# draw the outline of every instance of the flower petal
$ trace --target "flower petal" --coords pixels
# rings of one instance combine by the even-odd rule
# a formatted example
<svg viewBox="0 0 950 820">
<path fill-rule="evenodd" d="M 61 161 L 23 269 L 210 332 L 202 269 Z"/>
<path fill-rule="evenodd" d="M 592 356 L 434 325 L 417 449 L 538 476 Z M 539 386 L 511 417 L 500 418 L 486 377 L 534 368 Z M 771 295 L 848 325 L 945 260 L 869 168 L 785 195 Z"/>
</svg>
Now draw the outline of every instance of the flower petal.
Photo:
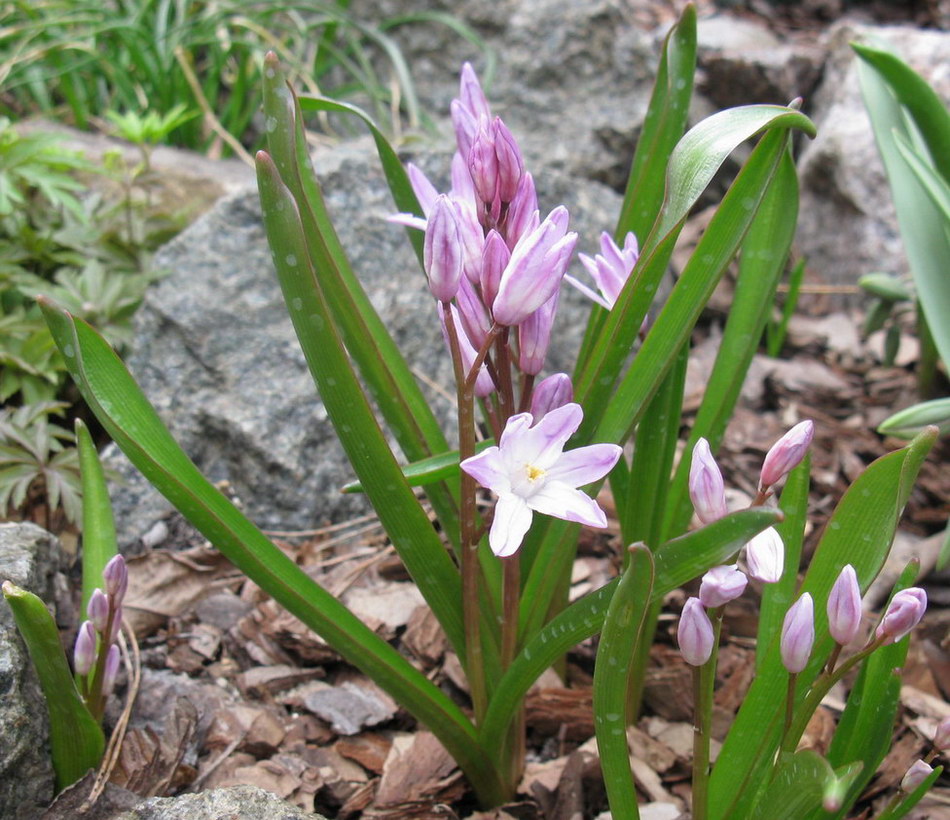
<svg viewBox="0 0 950 820">
<path fill-rule="evenodd" d="M 493 446 L 487 448 L 482 452 L 461 462 L 461 469 L 483 486 L 500 495 L 510 493 L 511 487 L 510 475 L 499 447 Z"/>
<path fill-rule="evenodd" d="M 499 557 L 506 557 L 512 555 L 520 547 L 524 537 L 530 527 L 533 516 L 532 510 L 522 498 L 513 494 L 500 495 L 494 511 L 494 516 L 489 535 L 489 544 L 494 554 Z"/>
<path fill-rule="evenodd" d="M 592 527 L 605 528 L 607 524 L 606 516 L 595 500 L 576 489 L 559 481 L 548 481 L 543 487 L 528 498 L 527 502 L 535 511 L 565 520 L 585 524 Z"/>
<path fill-rule="evenodd" d="M 583 411 L 579 404 L 572 402 L 550 411 L 529 430 L 519 437 L 520 443 L 520 454 L 524 456 L 524 460 L 542 469 L 549 470 L 561 456 L 564 445 L 579 427 L 583 417 Z"/>
<path fill-rule="evenodd" d="M 579 487 L 598 480 L 607 474 L 617 462 L 623 450 L 617 445 L 605 443 L 585 446 L 563 453 L 554 465 L 547 470 L 548 480 L 562 482 L 573 487 Z"/>
</svg>

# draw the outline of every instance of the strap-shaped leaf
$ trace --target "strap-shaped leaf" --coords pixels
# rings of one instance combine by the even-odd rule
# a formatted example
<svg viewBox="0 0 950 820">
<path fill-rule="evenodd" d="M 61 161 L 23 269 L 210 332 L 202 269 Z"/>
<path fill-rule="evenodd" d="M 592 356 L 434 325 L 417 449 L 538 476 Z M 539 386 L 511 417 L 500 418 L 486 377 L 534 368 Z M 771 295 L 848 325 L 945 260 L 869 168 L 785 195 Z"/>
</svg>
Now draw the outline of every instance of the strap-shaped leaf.
<svg viewBox="0 0 950 820">
<path fill-rule="evenodd" d="M 32 593 L 5 581 L 3 585 L 3 593 L 12 610 L 17 627 L 24 640 L 36 670 L 45 697 L 50 720 L 50 743 L 57 787 L 60 791 L 78 780 L 90 769 L 95 769 L 100 763 L 105 745 L 102 729 L 87 709 L 77 689 L 60 641 L 59 629 L 42 600 Z"/>
<path fill-rule="evenodd" d="M 208 482 L 175 441 L 116 354 L 89 325 L 41 299 L 44 315 L 72 376 L 84 398 L 110 436 L 150 482 L 234 564 L 280 604 L 319 634 L 341 655 L 365 673 L 433 731 L 460 766 L 484 801 L 494 800 L 503 793 L 493 761 L 477 746 L 474 728 L 458 707 L 404 658 L 319 585 L 258 530 L 232 503 Z"/>
<path fill-rule="evenodd" d="M 97 450 L 87 427 L 81 420 L 77 420 L 75 426 L 79 456 L 83 496 L 82 561 L 82 592 L 81 611 L 84 612 L 94 589 L 103 586 L 102 572 L 108 562 L 117 552 L 115 525 L 107 486 Z"/>
<path fill-rule="evenodd" d="M 815 602 L 815 629 L 817 638 L 809 665 L 798 676 L 798 697 L 799 701 L 828 658 L 834 643 L 827 631 L 826 599 L 840 570 L 847 562 L 853 565 L 863 591 L 881 569 L 888 553 L 912 481 L 936 438 L 936 430 L 931 430 L 920 436 L 906 448 L 877 459 L 854 482 L 838 504 L 824 531 L 800 590 L 811 594 Z M 753 805 L 781 740 L 783 712 L 777 705 L 783 703 L 788 674 L 782 665 L 777 638 L 771 645 L 721 750 L 710 780 L 710 819 L 744 818 Z"/>
<path fill-rule="evenodd" d="M 565 609 L 531 637 L 498 684 L 480 732 L 483 748 L 500 748 L 510 721 L 521 699 L 542 672 L 573 646 L 594 634 L 600 629 L 616 584 L 616 579 L 600 589 L 585 596 Z M 779 511 L 758 508 L 734 513 L 708 526 L 667 543 L 655 557 L 655 577 L 652 596 L 654 600 L 701 574 L 714 565 L 722 562 L 756 534 L 780 519 Z"/>
<path fill-rule="evenodd" d="M 645 635 L 643 630 L 652 598 L 653 564 L 650 551 L 642 547 L 633 547 L 627 567 L 620 579 L 607 610 L 599 644 L 593 682 L 593 704 L 596 736 L 603 776 L 613 820 L 640 820 L 627 740 L 629 677 L 638 645 L 645 638 L 649 643 L 653 633 Z"/>
<path fill-rule="evenodd" d="M 821 805 L 826 784 L 834 778 L 835 774 L 829 762 L 812 750 L 803 750 L 790 755 L 780 762 L 763 799 L 748 820 L 801 820 Z"/>
<path fill-rule="evenodd" d="M 310 262 L 296 205 L 270 157 L 261 151 L 257 158 L 258 180 L 269 242 L 274 251 L 273 257 L 285 301 L 306 359 L 326 409 L 349 459 L 393 544 L 460 657 L 465 657 L 461 607 L 461 582 L 456 568 L 397 464 L 351 366 L 326 295 Z"/>
<path fill-rule="evenodd" d="M 706 438 L 715 453 L 733 412 L 749 367 L 757 348 L 755 341 L 761 338 L 794 236 L 798 213 L 799 189 L 796 171 L 790 153 L 786 151 L 743 242 L 735 291 L 722 339 L 700 408 L 684 449 L 689 454 L 701 436 Z M 687 491 L 690 460 L 681 459 L 670 487 L 664 532 L 668 538 L 681 532 L 688 524 L 692 511 Z"/>
</svg>

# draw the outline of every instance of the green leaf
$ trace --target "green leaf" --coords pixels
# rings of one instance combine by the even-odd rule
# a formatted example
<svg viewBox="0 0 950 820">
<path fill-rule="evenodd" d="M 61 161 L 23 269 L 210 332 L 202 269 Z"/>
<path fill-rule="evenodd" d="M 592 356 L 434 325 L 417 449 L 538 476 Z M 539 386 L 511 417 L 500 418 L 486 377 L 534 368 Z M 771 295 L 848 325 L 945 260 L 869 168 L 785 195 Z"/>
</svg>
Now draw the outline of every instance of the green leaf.
<svg viewBox="0 0 950 820">
<path fill-rule="evenodd" d="M 101 761 L 105 745 L 103 732 L 86 707 L 77 689 L 60 641 L 59 629 L 42 600 L 35 595 L 6 581 L 1 589 L 12 610 L 17 627 L 24 640 L 36 670 L 45 698 L 50 720 L 50 746 L 58 791 L 62 790 L 84 776 L 88 770 L 96 768 Z"/>
<path fill-rule="evenodd" d="M 236 566 L 279 603 L 325 639 L 343 657 L 366 674 L 433 731 L 466 774 L 483 801 L 493 802 L 504 794 L 494 763 L 477 745 L 474 728 L 458 707 L 400 654 L 305 573 L 205 479 L 174 440 L 115 353 L 89 325 L 41 300 L 45 317 L 81 393 L 107 432 L 144 476 Z"/>
<path fill-rule="evenodd" d="M 909 168 L 896 140 L 900 137 L 909 142 L 911 134 L 904 117 L 904 108 L 910 112 L 930 152 L 932 160 L 946 182 L 950 180 L 950 115 L 924 81 L 892 55 L 862 46 L 853 46 L 862 59 L 858 64 L 858 74 L 864 99 L 887 175 L 907 256 L 921 305 L 939 354 L 944 361 L 950 361 L 950 324 L 944 318 L 950 314 L 950 236 L 947 229 L 947 220 L 915 173 Z"/>
<path fill-rule="evenodd" d="M 611 598 L 604 621 L 596 659 L 593 687 L 593 704 L 596 736 L 601 766 L 612 817 L 616 820 L 639 820 L 636 791 L 630 764 L 626 730 L 629 721 L 628 708 L 629 677 L 639 642 L 645 638 L 649 643 L 652 633 L 644 636 L 643 629 L 650 605 L 653 581 L 653 564 L 651 552 L 646 547 L 632 547 L 629 562 Z"/>
<path fill-rule="evenodd" d="M 788 327 L 797 305 L 804 277 L 806 260 L 802 257 L 789 272 L 787 293 L 783 304 L 780 318 L 776 322 L 769 321 L 766 328 L 767 354 L 774 359 L 779 356 L 786 337 Z"/>
<path fill-rule="evenodd" d="M 796 171 L 790 153 L 786 151 L 781 160 L 774 179 L 768 188 L 743 243 L 733 301 L 713 368 L 708 380 L 702 402 L 685 447 L 685 452 L 691 453 L 698 439 L 705 436 L 715 454 L 734 409 L 750 365 L 765 327 L 791 246 L 797 221 L 799 191 Z M 690 460 L 685 458 L 680 461 L 670 487 L 663 532 L 669 537 L 682 531 L 688 524 L 692 511 L 687 489 Z"/>
<path fill-rule="evenodd" d="M 270 247 L 282 249 L 273 256 L 284 298 L 306 359 L 325 406 L 346 453 L 395 548 L 460 657 L 465 657 L 461 605 L 461 583 L 458 571 L 405 478 L 388 445 L 347 357 L 328 299 L 311 267 L 296 206 L 270 158 L 262 151 L 257 156 L 258 180 Z"/>
<path fill-rule="evenodd" d="M 913 295 L 899 278 L 891 274 L 880 272 L 873 272 L 861 276 L 858 281 L 858 285 L 866 292 L 886 302 L 896 302 L 910 300 Z"/>
<path fill-rule="evenodd" d="M 765 795 L 751 815 L 749 820 L 800 820 L 821 805 L 826 784 L 836 776 L 828 762 L 813 750 L 803 750 L 790 755 L 780 763 Z"/>
<path fill-rule="evenodd" d="M 105 478 L 96 447 L 86 425 L 78 418 L 75 425 L 81 471 L 83 515 L 82 542 L 82 567 L 83 581 L 81 611 L 85 612 L 93 590 L 103 586 L 102 574 L 107 562 L 117 554 L 117 543 L 113 514 Z"/>
<path fill-rule="evenodd" d="M 854 482 L 839 502 L 824 531 L 799 592 L 811 594 L 815 602 L 815 630 L 817 638 L 809 665 L 798 676 L 798 702 L 825 664 L 834 644 L 827 630 L 827 616 L 824 604 L 835 580 L 846 562 L 854 566 L 862 591 L 866 589 L 880 570 L 888 554 L 910 486 L 935 438 L 931 433 L 919 437 L 906 448 L 877 459 Z M 710 782 L 710 819 L 742 818 L 750 810 L 767 775 L 781 739 L 784 701 L 788 675 L 782 664 L 777 640 L 773 640 L 719 754 Z"/>
<path fill-rule="evenodd" d="M 499 748 L 511 719 L 521 699 L 545 669 L 573 646 L 594 634 L 600 629 L 617 581 L 616 579 L 600 589 L 585 596 L 572 604 L 532 635 L 498 684 L 480 731 L 483 748 Z M 733 513 L 701 529 L 665 543 L 655 556 L 655 576 L 652 598 L 657 600 L 735 553 L 752 537 L 777 521 L 781 515 L 778 511 L 760 508 Z"/>
<path fill-rule="evenodd" d="M 936 425 L 939 429 L 941 435 L 945 435 L 950 429 L 950 398 L 943 398 L 917 404 L 896 413 L 881 423 L 877 429 L 879 433 L 905 439 L 909 439 L 917 435 L 927 426 Z"/>
</svg>

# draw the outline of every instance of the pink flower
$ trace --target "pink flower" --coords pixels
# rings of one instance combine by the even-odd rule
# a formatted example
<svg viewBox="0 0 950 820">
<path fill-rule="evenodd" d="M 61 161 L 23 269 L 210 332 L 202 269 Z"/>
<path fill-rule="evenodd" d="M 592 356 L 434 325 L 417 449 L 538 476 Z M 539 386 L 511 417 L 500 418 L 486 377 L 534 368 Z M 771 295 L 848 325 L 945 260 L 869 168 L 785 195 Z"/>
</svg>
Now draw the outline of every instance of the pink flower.
<svg viewBox="0 0 950 820">
<path fill-rule="evenodd" d="M 912 792 L 926 780 L 933 772 L 933 768 L 922 760 L 919 759 L 908 769 L 901 781 L 900 788 L 904 793 L 908 793 Z"/>
<path fill-rule="evenodd" d="M 686 602 L 683 608 L 677 631 L 677 638 L 681 653 L 686 661 L 693 666 L 701 666 L 709 660 L 713 649 L 714 631 L 708 616 L 699 598 L 690 597 Z"/>
<path fill-rule="evenodd" d="M 911 587 L 895 593 L 876 632 L 876 638 L 886 637 L 885 644 L 895 643 L 905 637 L 922 618 L 926 610 L 927 604 L 927 597 L 924 590 L 916 587 Z"/>
<path fill-rule="evenodd" d="M 552 410 L 569 403 L 573 400 L 573 387 L 569 376 L 565 373 L 557 373 L 545 378 L 536 385 L 532 394 L 530 411 L 533 417 L 539 420 Z"/>
<path fill-rule="evenodd" d="M 703 576 L 698 597 L 705 607 L 712 608 L 722 606 L 726 603 L 739 597 L 746 588 L 748 579 L 734 564 L 713 567 Z"/>
<path fill-rule="evenodd" d="M 697 515 L 704 524 L 712 523 L 727 514 L 724 483 L 721 472 L 712 455 L 708 442 L 705 438 L 699 438 L 693 450 L 688 484 L 690 497 Z"/>
<path fill-rule="evenodd" d="M 95 661 L 96 655 L 96 634 L 95 629 L 91 621 L 86 620 L 81 625 L 78 631 L 73 653 L 74 669 L 76 674 L 82 676 L 89 674 Z"/>
<path fill-rule="evenodd" d="M 128 583 L 128 572 L 123 556 L 118 553 L 107 563 L 103 571 L 103 577 L 106 593 L 112 597 L 113 605 L 120 603 L 124 597 Z"/>
<path fill-rule="evenodd" d="M 778 482 L 802 461 L 814 435 L 814 422 L 807 420 L 794 426 L 774 444 L 765 457 L 760 478 L 760 490 L 764 490 Z"/>
<path fill-rule="evenodd" d="M 844 646 L 854 640 L 860 627 L 862 614 L 861 593 L 856 574 L 852 565 L 848 564 L 844 566 L 830 592 L 827 604 L 827 611 L 829 622 L 829 632 L 838 644 Z"/>
<path fill-rule="evenodd" d="M 607 525 L 605 514 L 595 501 L 577 488 L 605 477 L 619 459 L 622 448 L 612 444 L 597 444 L 579 448 L 565 453 L 562 448 L 580 425 L 584 414 L 579 404 L 570 403 L 549 412 L 535 424 L 531 413 L 518 414 L 509 419 L 497 445 L 461 462 L 464 471 L 498 495 L 488 542 L 494 554 L 503 557 L 511 555 L 519 548 L 536 512 L 600 528 Z"/>
<path fill-rule="evenodd" d="M 593 279 L 599 291 L 599 295 L 574 277 L 566 276 L 566 280 L 585 295 L 608 310 L 613 307 L 638 259 L 639 251 L 636 237 L 631 231 L 626 235 L 623 250 L 619 248 L 609 233 L 604 232 L 601 237 L 601 253 L 592 258 L 585 254 L 579 254 L 579 259 Z"/>
<path fill-rule="evenodd" d="M 429 216 L 425 232 L 424 249 L 424 266 L 428 279 L 430 291 L 439 302 L 449 302 L 456 296 L 462 271 L 462 244 L 456 214 L 456 210 L 451 201 L 446 195 L 439 195 L 436 199 Z"/>
<path fill-rule="evenodd" d="M 815 641 L 813 599 L 809 593 L 803 593 L 788 611 L 784 620 L 781 636 L 780 649 L 783 663 L 787 670 L 794 674 L 800 673 L 807 664 Z"/>
</svg>

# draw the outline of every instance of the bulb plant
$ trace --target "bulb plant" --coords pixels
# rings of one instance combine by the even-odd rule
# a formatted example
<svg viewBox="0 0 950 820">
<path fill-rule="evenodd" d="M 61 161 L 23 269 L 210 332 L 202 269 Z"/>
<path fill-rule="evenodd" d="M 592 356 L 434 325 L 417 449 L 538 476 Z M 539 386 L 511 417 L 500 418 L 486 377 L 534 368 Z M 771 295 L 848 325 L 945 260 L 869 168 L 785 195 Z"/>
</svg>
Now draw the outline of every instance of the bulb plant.
<svg viewBox="0 0 950 820">
<path fill-rule="evenodd" d="M 295 95 L 272 53 L 263 68 L 268 145 L 256 158 L 263 219 L 285 302 L 320 396 L 358 479 L 346 489 L 364 493 L 465 668 L 471 699 L 455 701 L 314 581 L 206 480 L 173 439 L 120 361 L 93 329 L 48 301 L 42 303 L 48 324 L 86 401 L 131 461 L 241 570 L 389 693 L 441 740 L 484 806 L 499 805 L 514 795 L 524 762 L 523 698 L 536 679 L 576 644 L 600 632 L 594 687 L 595 722 L 603 772 L 614 818 L 639 817 L 624 729 L 636 712 L 649 647 L 664 595 L 706 573 L 681 622 L 681 645 L 697 672 L 697 722 L 707 721 L 722 610 L 747 582 L 738 560 L 765 585 L 756 680 L 714 771 L 700 761 L 696 802 L 716 818 L 762 817 L 758 800 L 773 773 L 804 782 L 811 796 L 820 763 L 799 771 L 793 739 L 831 648 L 818 611 L 810 650 L 804 603 L 779 640 L 791 601 L 824 601 L 841 566 L 850 562 L 863 589 L 882 565 L 913 479 L 934 439 L 933 429 L 869 467 L 840 503 L 799 591 L 796 586 L 808 491 L 806 452 L 814 430 L 809 421 L 796 426 L 769 453 L 752 507 L 729 512 L 715 455 L 754 351 L 748 340 L 761 338 L 794 234 L 798 192 L 790 146 L 793 132 L 815 133 L 796 105 L 752 105 L 717 113 L 684 133 L 696 59 L 695 10 L 689 5 L 667 37 L 617 227 L 600 238 L 600 253 L 581 259 L 595 287 L 567 275 L 579 238 L 563 205 L 543 210 L 514 134 L 493 113 L 473 68 L 465 66 L 451 112 L 456 144 L 448 191 L 440 192 L 414 165 L 404 167 L 377 125 L 357 108 L 325 98 Z M 442 429 L 349 263 L 310 165 L 303 115 L 323 111 L 357 116 L 373 135 L 397 211 L 391 220 L 406 229 L 454 372 L 457 414 L 453 435 Z M 681 460 L 674 467 L 690 333 L 725 269 L 739 256 L 739 278 L 720 352 Z M 654 321 L 645 320 L 687 216 L 723 161 L 739 144 L 758 140 Z M 609 482 L 626 551 L 620 576 L 569 605 L 566 593 L 581 527 L 603 528 L 607 522 L 597 494 Z M 542 374 L 563 280 L 591 298 L 591 315 L 573 373 Z M 834 770 L 845 791 L 858 781 L 852 747 Z M 906 641 L 881 637 L 866 661 L 906 650 Z M 876 666 L 863 685 L 870 692 L 885 684 Z M 798 668 L 793 687 L 781 659 L 788 653 Z M 779 505 L 774 488 L 788 474 Z M 476 502 L 489 492 L 493 503 L 486 509 Z M 854 603 L 838 592 L 839 610 Z M 702 526 L 689 528 L 694 506 Z"/>
</svg>

